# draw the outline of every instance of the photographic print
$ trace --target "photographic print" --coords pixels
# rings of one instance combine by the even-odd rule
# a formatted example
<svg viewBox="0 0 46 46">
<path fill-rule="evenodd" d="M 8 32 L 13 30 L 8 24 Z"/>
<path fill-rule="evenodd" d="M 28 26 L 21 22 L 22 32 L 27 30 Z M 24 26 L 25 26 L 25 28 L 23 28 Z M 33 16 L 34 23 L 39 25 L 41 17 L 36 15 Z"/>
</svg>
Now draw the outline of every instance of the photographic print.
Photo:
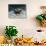
<svg viewBox="0 0 46 46">
<path fill-rule="evenodd" d="M 22 19 L 27 17 L 26 12 L 26 4 L 8 4 L 8 18 L 14 18 L 12 19 L 17 18 L 18 18 Z"/>
</svg>

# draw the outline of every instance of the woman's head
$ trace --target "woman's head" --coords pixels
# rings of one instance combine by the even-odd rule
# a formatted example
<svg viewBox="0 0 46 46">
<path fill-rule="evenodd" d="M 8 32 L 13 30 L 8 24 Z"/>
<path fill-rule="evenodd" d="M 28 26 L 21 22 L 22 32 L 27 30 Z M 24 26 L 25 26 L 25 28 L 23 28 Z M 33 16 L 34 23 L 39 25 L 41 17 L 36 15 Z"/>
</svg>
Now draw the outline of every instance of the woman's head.
<svg viewBox="0 0 46 46">
<path fill-rule="evenodd" d="M 46 6 L 40 6 L 40 8 L 45 15 L 46 13 Z"/>
</svg>

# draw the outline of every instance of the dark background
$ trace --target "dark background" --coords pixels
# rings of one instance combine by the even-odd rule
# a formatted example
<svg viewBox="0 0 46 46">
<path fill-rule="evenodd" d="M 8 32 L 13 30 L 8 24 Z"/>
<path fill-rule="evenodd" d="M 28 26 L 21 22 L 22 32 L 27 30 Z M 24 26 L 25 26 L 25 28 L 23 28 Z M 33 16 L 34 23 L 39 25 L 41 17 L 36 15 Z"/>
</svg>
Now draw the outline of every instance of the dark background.
<svg viewBox="0 0 46 46">
<path fill-rule="evenodd" d="M 15 8 L 19 8 L 23 10 L 26 10 L 26 4 L 9 4 L 8 7 L 8 11 L 11 11 L 17 9 Z"/>
</svg>

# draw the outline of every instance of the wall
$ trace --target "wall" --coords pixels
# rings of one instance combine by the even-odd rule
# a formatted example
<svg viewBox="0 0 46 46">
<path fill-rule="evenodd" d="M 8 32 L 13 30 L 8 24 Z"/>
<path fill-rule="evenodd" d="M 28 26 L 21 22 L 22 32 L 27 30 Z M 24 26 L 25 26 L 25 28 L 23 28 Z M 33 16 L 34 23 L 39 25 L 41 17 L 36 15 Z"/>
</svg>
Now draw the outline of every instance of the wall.
<svg viewBox="0 0 46 46">
<path fill-rule="evenodd" d="M 36 22 L 35 17 L 36 15 L 41 13 L 41 11 L 39 7 L 43 5 L 46 5 L 46 0 L 0 0 L 0 34 L 4 34 L 4 29 L 6 25 L 15 25 L 17 27 L 18 31 L 19 31 L 18 36 L 21 36 L 23 34 L 25 36 L 32 36 L 30 35 L 34 33 L 31 32 L 34 32 L 35 34 L 36 30 L 37 29 L 45 29 L 46 30 L 45 28 L 43 28 L 39 27 L 38 23 Z M 27 18 L 25 19 L 9 19 L 8 16 L 8 4 L 26 4 L 27 6 Z"/>
</svg>

